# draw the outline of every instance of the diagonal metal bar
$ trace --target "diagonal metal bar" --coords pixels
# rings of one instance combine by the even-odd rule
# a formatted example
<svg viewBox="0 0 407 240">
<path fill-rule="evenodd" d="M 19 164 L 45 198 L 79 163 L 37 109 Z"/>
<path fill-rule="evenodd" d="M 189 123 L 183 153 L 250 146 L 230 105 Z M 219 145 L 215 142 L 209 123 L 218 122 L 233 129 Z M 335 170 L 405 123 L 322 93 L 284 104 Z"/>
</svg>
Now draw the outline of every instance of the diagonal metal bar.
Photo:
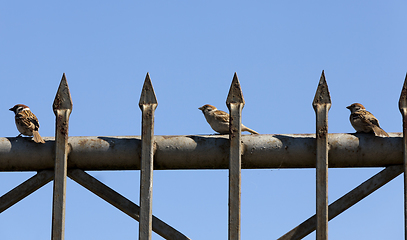
<svg viewBox="0 0 407 240">
<path fill-rule="evenodd" d="M 52 224 L 52 240 L 64 240 L 65 220 L 65 210 L 66 188 L 67 164 L 68 150 L 69 152 L 68 143 L 68 133 L 69 119 L 72 109 L 72 102 L 70 93 L 65 74 L 64 72 L 53 104 L 53 110 L 56 117 L 55 140 L 55 161 L 53 197 Z"/>
<path fill-rule="evenodd" d="M 16 187 L 0 197 L 0 213 L 4 211 L 18 202 L 45 185 L 53 179 L 54 175 L 54 171 L 50 170 L 44 170 L 39 172 Z"/>
<path fill-rule="evenodd" d="M 331 106 L 331 100 L 324 72 L 322 71 L 318 87 L 312 104 L 316 114 L 316 143 L 317 141 L 316 150 L 316 205 L 317 227 L 317 233 L 316 240 L 324 240 L 328 239 L 328 112 Z"/>
<path fill-rule="evenodd" d="M 157 101 L 151 81 L 149 73 L 147 73 L 143 87 L 139 103 L 142 113 L 142 134 L 141 139 L 142 143 L 141 156 L 140 179 L 140 213 L 139 236 L 139 240 L 151 240 L 152 234 L 152 201 L 153 179 L 153 168 L 154 146 L 154 112 L 157 106 Z"/>
<path fill-rule="evenodd" d="M 126 214 L 134 219 L 138 221 L 140 220 L 140 207 L 129 200 L 104 184 L 82 170 L 78 169 L 69 169 L 68 172 L 68 176 L 73 180 L 106 201 Z M 166 239 L 175 240 L 190 240 L 190 239 L 158 218 L 154 216 L 152 218 L 152 228 L 154 232 Z"/>
<path fill-rule="evenodd" d="M 407 240 L 407 73 L 406 75 L 399 101 L 399 108 L 402 115 L 403 123 L 403 151 L 404 171 L 404 225 L 405 239 Z"/>
<path fill-rule="evenodd" d="M 241 113 L 245 103 L 239 81 L 236 73 L 235 72 L 232 82 L 226 102 L 230 112 L 229 137 L 230 146 L 229 163 L 229 216 L 228 239 L 231 240 L 240 240 L 241 218 L 241 155 L 242 151 L 241 146 Z"/>
<path fill-rule="evenodd" d="M 402 173 L 403 173 L 404 169 L 402 165 L 393 165 L 386 168 L 378 173 L 355 188 L 334 202 L 329 205 L 329 220 L 331 220 L 366 197 L 395 178 Z M 316 215 L 314 215 L 278 239 L 279 240 L 298 240 L 303 238 L 314 231 L 316 228 Z"/>
</svg>

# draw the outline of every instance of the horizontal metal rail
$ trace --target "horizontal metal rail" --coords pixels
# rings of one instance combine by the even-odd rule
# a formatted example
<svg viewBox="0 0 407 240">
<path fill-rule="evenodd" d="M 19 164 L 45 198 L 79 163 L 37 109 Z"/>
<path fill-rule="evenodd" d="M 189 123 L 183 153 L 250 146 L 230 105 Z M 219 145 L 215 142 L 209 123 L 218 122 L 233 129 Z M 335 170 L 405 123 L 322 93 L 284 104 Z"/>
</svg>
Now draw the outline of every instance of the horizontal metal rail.
<svg viewBox="0 0 407 240">
<path fill-rule="evenodd" d="M 155 136 L 156 152 L 154 156 L 154 170 L 182 169 L 229 169 L 229 142 L 228 135 L 192 135 L 190 136 Z M 277 168 L 315 168 L 316 147 L 315 134 L 284 134 L 280 135 L 242 135 L 242 169 Z M 370 134 L 328 134 L 329 156 L 329 167 L 339 168 L 348 167 L 385 167 L 391 165 L 403 164 L 403 142 L 402 133 L 391 133 L 389 138 L 376 137 Z M 68 144 L 71 150 L 68 156 L 68 168 L 78 168 L 84 170 L 140 170 L 141 140 L 140 136 L 117 136 L 115 137 L 69 137 Z M 54 138 L 45 137 L 46 143 L 40 145 L 23 138 L 0 138 L 0 171 L 37 171 L 54 168 L 54 153 L 55 145 Z"/>
</svg>

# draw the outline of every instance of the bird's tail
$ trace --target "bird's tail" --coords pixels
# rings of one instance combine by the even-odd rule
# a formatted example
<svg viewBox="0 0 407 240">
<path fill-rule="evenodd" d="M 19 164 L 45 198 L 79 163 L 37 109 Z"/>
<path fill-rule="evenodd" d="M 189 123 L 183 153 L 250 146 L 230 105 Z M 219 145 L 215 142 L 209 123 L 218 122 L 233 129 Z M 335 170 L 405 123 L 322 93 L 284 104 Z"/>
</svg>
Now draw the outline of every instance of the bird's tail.
<svg viewBox="0 0 407 240">
<path fill-rule="evenodd" d="M 244 126 L 242 126 L 242 131 L 241 129 L 242 133 L 244 131 L 250 132 L 252 134 L 259 134 L 259 133 L 251 129 Z"/>
<path fill-rule="evenodd" d="M 386 137 L 390 137 L 389 136 L 384 130 L 379 127 L 375 126 L 374 128 L 373 126 L 373 130 L 376 136 Z"/>
<path fill-rule="evenodd" d="M 40 135 L 38 131 L 33 131 L 33 136 L 34 142 L 39 143 L 45 143 L 45 142 L 41 136 Z"/>
</svg>

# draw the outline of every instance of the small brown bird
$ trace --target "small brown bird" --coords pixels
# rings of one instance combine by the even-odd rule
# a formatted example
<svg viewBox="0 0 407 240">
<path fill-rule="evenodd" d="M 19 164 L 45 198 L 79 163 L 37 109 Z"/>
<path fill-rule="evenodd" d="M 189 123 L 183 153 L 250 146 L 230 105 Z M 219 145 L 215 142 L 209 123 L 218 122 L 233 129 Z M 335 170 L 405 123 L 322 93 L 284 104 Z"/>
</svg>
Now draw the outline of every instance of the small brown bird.
<svg viewBox="0 0 407 240">
<path fill-rule="evenodd" d="M 357 132 L 362 132 L 369 133 L 373 132 L 376 136 L 389 137 L 389 135 L 380 127 L 378 119 L 371 113 L 367 111 L 363 105 L 359 103 L 355 103 L 351 105 L 346 107 L 347 108 L 351 111 L 350 120 L 351 123 L 354 128 Z"/>
<path fill-rule="evenodd" d="M 15 112 L 15 120 L 16 126 L 18 130 L 21 133 L 16 137 L 20 137 L 22 134 L 28 136 L 33 136 L 33 140 L 37 143 L 45 143 L 45 142 L 38 132 L 39 128 L 39 122 L 36 116 L 33 114 L 28 106 L 22 104 L 18 104 L 8 110 Z"/>
<path fill-rule="evenodd" d="M 213 130 L 221 134 L 228 134 L 229 132 L 229 114 L 223 111 L 219 110 L 215 107 L 211 105 L 207 104 L 197 109 L 202 111 L 207 121 Z M 246 127 L 242 124 L 241 129 L 242 132 L 245 131 L 249 132 L 253 134 L 259 134 L 259 133 L 251 129 Z"/>
</svg>

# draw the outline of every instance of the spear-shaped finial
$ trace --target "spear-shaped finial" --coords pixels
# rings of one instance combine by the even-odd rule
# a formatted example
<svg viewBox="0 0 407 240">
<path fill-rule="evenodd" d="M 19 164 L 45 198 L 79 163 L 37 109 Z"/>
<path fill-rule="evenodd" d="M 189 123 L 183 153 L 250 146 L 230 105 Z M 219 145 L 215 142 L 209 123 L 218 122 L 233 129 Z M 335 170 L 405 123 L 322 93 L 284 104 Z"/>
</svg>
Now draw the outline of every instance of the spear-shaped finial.
<svg viewBox="0 0 407 240">
<path fill-rule="evenodd" d="M 144 84 L 142 90 L 139 103 L 140 108 L 145 104 L 157 104 L 157 100 L 156 97 L 152 84 L 149 73 L 146 74 L 146 75 Z"/>
<path fill-rule="evenodd" d="M 317 105 L 329 105 L 329 110 L 331 103 L 331 99 L 326 80 L 324 72 L 324 70 L 323 70 L 321 75 L 317 90 L 313 101 L 313 108 L 316 109 Z"/>
<path fill-rule="evenodd" d="M 53 110 L 56 115 L 56 113 L 57 110 L 72 110 L 72 101 L 69 88 L 67 82 L 66 77 L 64 72 L 63 75 L 53 103 Z"/>
<path fill-rule="evenodd" d="M 226 104 L 229 105 L 232 103 L 241 103 L 244 105 L 245 103 L 245 99 L 244 101 L 243 94 L 241 88 L 240 83 L 237 76 L 237 73 L 235 72 L 227 98 Z"/>
</svg>

